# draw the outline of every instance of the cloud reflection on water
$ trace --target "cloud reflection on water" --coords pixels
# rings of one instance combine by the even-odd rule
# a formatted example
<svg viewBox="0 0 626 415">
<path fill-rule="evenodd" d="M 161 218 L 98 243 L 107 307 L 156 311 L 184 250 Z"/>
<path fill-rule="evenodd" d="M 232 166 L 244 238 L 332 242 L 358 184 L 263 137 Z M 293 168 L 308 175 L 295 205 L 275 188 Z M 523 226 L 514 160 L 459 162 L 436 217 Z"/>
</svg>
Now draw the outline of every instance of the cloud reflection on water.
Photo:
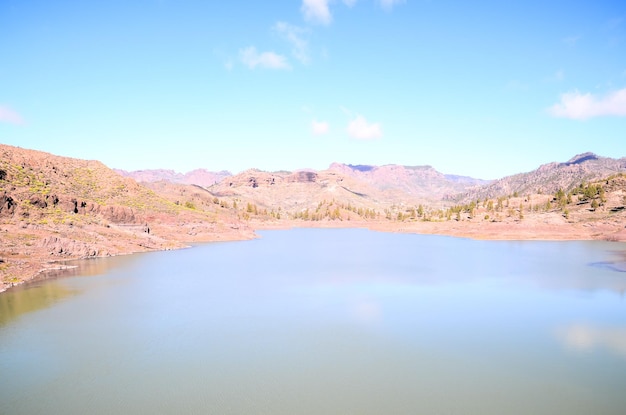
<svg viewBox="0 0 626 415">
<path fill-rule="evenodd" d="M 605 349 L 623 358 L 626 358 L 626 327 L 599 327 L 588 324 L 577 323 L 558 330 L 557 335 L 567 347 L 580 352 L 592 352 L 597 349 Z"/>
</svg>

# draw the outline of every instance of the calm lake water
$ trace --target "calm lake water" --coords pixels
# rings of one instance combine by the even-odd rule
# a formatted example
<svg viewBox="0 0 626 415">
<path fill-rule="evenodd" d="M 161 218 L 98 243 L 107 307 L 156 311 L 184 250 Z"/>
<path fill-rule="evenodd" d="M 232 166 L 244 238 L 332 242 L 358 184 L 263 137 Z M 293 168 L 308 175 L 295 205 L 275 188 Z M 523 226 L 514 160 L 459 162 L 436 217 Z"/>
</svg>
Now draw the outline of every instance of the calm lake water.
<svg viewBox="0 0 626 415">
<path fill-rule="evenodd" d="M 85 261 L 75 276 L 45 281 L 0 294 L 0 413 L 5 414 L 421 414 L 626 414 L 626 273 L 624 267 L 626 244 L 595 242 L 519 242 L 479 241 L 437 236 L 389 234 L 357 229 L 328 230 L 300 229 L 261 232 L 261 240 L 206 244 L 191 249 Z"/>
</svg>

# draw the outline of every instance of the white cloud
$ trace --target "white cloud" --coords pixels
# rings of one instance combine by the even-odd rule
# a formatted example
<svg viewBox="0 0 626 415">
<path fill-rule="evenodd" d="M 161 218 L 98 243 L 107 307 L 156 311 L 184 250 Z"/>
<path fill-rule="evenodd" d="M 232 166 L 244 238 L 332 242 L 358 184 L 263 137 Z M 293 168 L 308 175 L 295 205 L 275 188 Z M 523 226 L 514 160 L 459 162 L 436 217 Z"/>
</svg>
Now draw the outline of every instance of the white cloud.
<svg viewBox="0 0 626 415">
<path fill-rule="evenodd" d="M 307 37 L 310 32 L 308 29 L 302 28 L 283 22 L 277 22 L 273 28 L 277 33 L 291 44 L 293 56 L 299 61 L 304 64 L 308 63 L 310 60 L 308 49 L 308 40 L 304 38 Z"/>
<path fill-rule="evenodd" d="M 356 5 L 357 0 L 343 0 L 343 2 L 346 6 L 350 7 L 354 6 L 355 3 Z"/>
<path fill-rule="evenodd" d="M 273 52 L 265 52 L 259 53 L 254 46 L 250 46 L 250 47 L 240 50 L 239 55 L 241 62 L 253 70 L 258 66 L 263 68 L 276 69 L 290 69 L 290 66 L 286 58 Z"/>
<path fill-rule="evenodd" d="M 0 105 L 0 122 L 18 125 L 24 124 L 24 121 L 20 114 L 15 111 L 7 106 Z"/>
<path fill-rule="evenodd" d="M 306 20 L 311 22 L 325 24 L 327 25 L 331 23 L 332 19 L 332 16 L 329 9 L 329 0 L 303 0 L 302 3 L 301 10 Z"/>
<path fill-rule="evenodd" d="M 350 121 L 347 128 L 347 131 L 350 136 L 357 139 L 361 139 L 365 140 L 370 139 L 374 139 L 382 137 L 382 129 L 380 123 L 369 123 L 362 115 L 358 115 Z"/>
<path fill-rule="evenodd" d="M 311 130 L 313 134 L 318 135 L 323 135 L 328 133 L 330 127 L 328 122 L 322 121 L 313 120 L 311 123 Z"/>
<path fill-rule="evenodd" d="M 609 94 L 599 98 L 590 93 L 582 94 L 577 91 L 566 93 L 561 95 L 561 102 L 554 105 L 547 110 L 553 116 L 558 117 L 582 120 L 594 117 L 603 116 L 626 116 L 626 88 L 609 93 Z"/>
<path fill-rule="evenodd" d="M 382 8 L 387 10 L 391 10 L 395 5 L 404 3 L 406 1 L 404 0 L 379 0 L 379 2 Z"/>
</svg>

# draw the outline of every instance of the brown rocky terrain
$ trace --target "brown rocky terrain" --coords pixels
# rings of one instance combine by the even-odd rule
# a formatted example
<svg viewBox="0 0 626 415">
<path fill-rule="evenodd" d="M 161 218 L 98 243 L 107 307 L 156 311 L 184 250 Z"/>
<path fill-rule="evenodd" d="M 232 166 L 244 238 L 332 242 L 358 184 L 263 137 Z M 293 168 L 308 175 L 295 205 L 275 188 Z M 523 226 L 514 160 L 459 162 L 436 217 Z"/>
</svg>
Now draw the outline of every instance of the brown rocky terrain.
<svg viewBox="0 0 626 415">
<path fill-rule="evenodd" d="M 413 166 L 391 165 L 378 166 L 362 165 L 350 165 L 334 162 L 328 169 L 319 171 L 314 170 L 267 172 L 251 169 L 234 176 L 227 172 L 210 172 L 204 169 L 199 169 L 183 174 L 168 170 L 142 170 L 130 172 L 122 170 L 115 170 L 121 174 L 134 179 L 139 182 L 150 183 L 164 181 L 173 183 L 198 185 L 207 188 L 213 187 L 213 191 L 224 194 L 235 195 L 236 191 L 224 190 L 228 181 L 228 187 L 243 188 L 249 185 L 254 188 L 266 184 L 271 184 L 266 189 L 284 188 L 283 184 L 291 184 L 291 189 L 284 189 L 284 194 L 298 193 L 298 183 L 317 183 L 323 186 L 329 183 L 343 181 L 353 189 L 355 194 L 363 194 L 375 199 L 382 200 L 389 204 L 410 202 L 436 204 L 442 200 L 474 189 L 491 182 L 462 176 L 448 175 L 439 172 L 430 166 Z M 313 196 L 310 200 L 317 200 L 318 196 Z"/>
<path fill-rule="evenodd" d="M 602 179 L 616 173 L 626 172 L 626 158 L 615 159 L 598 156 L 592 153 L 584 153 L 575 156 L 566 162 L 554 162 L 543 165 L 533 171 L 502 178 L 484 186 L 478 187 L 449 198 L 449 200 L 464 201 L 497 197 L 512 194 L 555 193 L 559 188 L 567 191 L 585 181 L 589 182 Z"/>
<path fill-rule="evenodd" d="M 489 181 L 460 176 L 443 174 L 430 166 L 413 166 L 391 165 L 378 166 L 360 165 L 355 166 L 337 163 L 333 163 L 329 169 L 365 182 L 378 190 L 386 192 L 391 196 L 400 193 L 403 201 L 408 197 L 423 203 L 433 204 L 449 197 L 489 183 Z"/>
<path fill-rule="evenodd" d="M 231 240 L 255 237 L 252 230 L 297 227 L 364 227 L 384 231 L 439 234 L 490 239 L 592 239 L 626 241 L 626 176 L 625 159 L 608 159 L 589 154 L 578 156 L 566 163 L 550 163 L 534 171 L 488 183 L 475 179 L 443 175 L 430 167 L 333 165 L 324 171 L 266 172 L 253 169 L 221 180 L 209 186 L 183 184 L 171 180 L 149 181 L 139 184 L 130 177 L 123 177 L 99 162 L 72 159 L 35 151 L 0 145 L 0 290 L 29 279 L 45 270 L 59 268 L 59 260 L 178 248 L 195 241 Z M 449 196 L 459 190 L 463 196 Z"/>
<path fill-rule="evenodd" d="M 180 248 L 194 241 L 250 238 L 254 234 L 245 224 L 229 213 L 216 214 L 198 209 L 183 199 L 178 204 L 161 196 L 131 179 L 119 175 L 99 162 L 73 159 L 0 144 L 0 291 L 11 285 L 32 277 L 41 271 L 58 267 L 56 261 L 88 257 L 116 255 L 150 250 Z"/>
<path fill-rule="evenodd" d="M 127 171 L 118 169 L 114 169 L 115 172 L 123 176 L 129 177 L 138 182 L 144 182 L 149 183 L 163 181 L 182 184 L 193 184 L 207 187 L 217 183 L 227 177 L 233 175 L 229 171 L 212 172 L 205 169 L 197 169 L 184 173 L 178 173 L 173 170 L 159 169 L 149 170 Z"/>
</svg>

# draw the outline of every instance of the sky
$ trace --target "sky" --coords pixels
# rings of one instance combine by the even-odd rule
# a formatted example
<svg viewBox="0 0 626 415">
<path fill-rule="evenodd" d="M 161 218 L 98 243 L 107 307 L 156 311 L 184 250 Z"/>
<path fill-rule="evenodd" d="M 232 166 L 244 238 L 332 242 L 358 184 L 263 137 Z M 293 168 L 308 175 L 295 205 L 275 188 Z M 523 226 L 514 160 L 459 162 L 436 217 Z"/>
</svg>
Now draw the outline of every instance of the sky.
<svg viewBox="0 0 626 415">
<path fill-rule="evenodd" d="M 162 168 L 185 172 L 198 168 L 236 173 L 253 167 L 264 170 L 325 169 L 332 163 L 430 165 L 441 172 L 490 179 L 532 170 L 545 163 L 567 160 L 586 151 L 613 158 L 626 157 L 626 1 L 537 1 L 299 0 L 252 1 L 164 0 L 0 0 L 0 143 L 76 158 L 100 160 L 109 167 L 130 170 Z"/>
</svg>

